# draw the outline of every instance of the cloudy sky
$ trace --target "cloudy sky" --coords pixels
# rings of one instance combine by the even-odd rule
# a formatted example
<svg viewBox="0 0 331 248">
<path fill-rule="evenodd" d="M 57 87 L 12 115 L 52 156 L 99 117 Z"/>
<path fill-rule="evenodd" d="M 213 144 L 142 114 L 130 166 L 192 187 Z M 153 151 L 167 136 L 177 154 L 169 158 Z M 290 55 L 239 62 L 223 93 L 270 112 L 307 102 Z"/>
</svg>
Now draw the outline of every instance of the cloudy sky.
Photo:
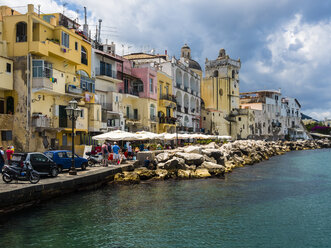
<svg viewBox="0 0 331 248">
<path fill-rule="evenodd" d="M 38 0 L 0 0 L 0 5 L 7 5 L 25 13 L 27 3 L 39 4 L 42 13 L 63 12 L 73 19 L 78 17 L 79 23 L 83 21 L 84 5 L 88 11 L 88 22 L 93 35 L 98 19 L 102 19 L 102 40 L 116 41 L 118 54 L 142 51 L 148 52 L 153 49 L 158 53 L 163 53 L 166 49 L 169 55 L 175 55 L 178 59 L 181 47 L 185 42 L 191 47 L 193 59 L 197 60 L 203 68 L 205 59 L 215 59 L 220 48 L 225 48 L 230 57 L 235 59 L 240 58 L 242 62 L 242 67 L 240 72 L 241 92 L 266 89 L 281 89 L 283 95 L 296 97 L 302 105 L 303 112 L 315 118 L 320 119 L 331 116 L 331 1 L 281 0 L 135 0 Z"/>
</svg>

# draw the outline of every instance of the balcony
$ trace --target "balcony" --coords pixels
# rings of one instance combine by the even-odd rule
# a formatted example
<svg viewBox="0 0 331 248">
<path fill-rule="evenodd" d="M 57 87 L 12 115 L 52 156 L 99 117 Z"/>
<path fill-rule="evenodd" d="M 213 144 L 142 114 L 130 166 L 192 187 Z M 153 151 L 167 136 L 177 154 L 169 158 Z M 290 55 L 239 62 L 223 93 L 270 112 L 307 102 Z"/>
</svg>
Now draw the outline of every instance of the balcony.
<svg viewBox="0 0 331 248">
<path fill-rule="evenodd" d="M 159 124 L 168 124 L 175 125 L 176 123 L 176 118 L 174 117 L 160 117 L 159 120 Z"/>
<path fill-rule="evenodd" d="M 136 122 L 134 121 L 140 121 L 140 115 L 137 115 L 131 114 L 129 115 L 125 115 L 125 117 L 123 117 L 127 120 Z"/>
<path fill-rule="evenodd" d="M 160 100 L 166 100 L 171 101 L 175 103 L 176 103 L 176 99 L 175 96 L 171 95 L 168 95 L 164 94 L 166 95 L 161 95 L 160 98 Z"/>
<path fill-rule="evenodd" d="M 32 126 L 38 128 L 51 128 L 52 126 L 52 122 L 51 118 L 41 114 L 33 114 L 32 119 Z"/>
<path fill-rule="evenodd" d="M 177 83 L 176 82 L 176 87 L 180 89 L 181 88 L 181 84 Z"/>
<path fill-rule="evenodd" d="M 182 107 L 179 105 L 177 105 L 177 109 L 175 109 L 179 112 L 182 112 Z"/>
<path fill-rule="evenodd" d="M 111 103 L 104 103 L 102 104 L 101 105 L 102 109 L 108 111 L 113 111 L 113 104 Z"/>
<path fill-rule="evenodd" d="M 125 90 L 120 89 L 119 92 L 119 93 L 126 94 L 139 97 L 139 92 L 131 89 L 123 89 Z"/>
<path fill-rule="evenodd" d="M 188 87 L 186 86 L 184 86 L 184 91 L 188 92 Z"/>
<path fill-rule="evenodd" d="M 184 107 L 184 110 L 185 114 L 188 114 L 188 108 L 186 107 Z"/>
<path fill-rule="evenodd" d="M 117 79 L 117 71 L 115 70 L 106 70 L 99 67 L 97 67 L 96 69 L 95 67 L 95 72 L 96 76 L 103 76 L 110 77 L 114 79 Z"/>
<path fill-rule="evenodd" d="M 80 95 L 83 93 L 83 90 L 80 88 L 74 85 L 67 84 L 66 87 L 66 93 L 68 93 Z"/>
<path fill-rule="evenodd" d="M 53 90 L 53 84 L 50 80 L 50 78 L 42 77 L 33 77 L 32 80 L 32 89 L 35 90 Z"/>
</svg>

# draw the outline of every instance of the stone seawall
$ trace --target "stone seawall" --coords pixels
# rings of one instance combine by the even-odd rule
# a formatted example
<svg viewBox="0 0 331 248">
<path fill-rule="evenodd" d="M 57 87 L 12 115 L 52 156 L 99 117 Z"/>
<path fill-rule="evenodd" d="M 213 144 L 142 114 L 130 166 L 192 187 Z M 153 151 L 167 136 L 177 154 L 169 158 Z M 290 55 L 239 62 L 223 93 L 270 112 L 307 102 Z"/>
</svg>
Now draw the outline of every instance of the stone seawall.
<svg viewBox="0 0 331 248">
<path fill-rule="evenodd" d="M 37 184 L 31 184 L 28 182 L 24 182 L 18 181 L 18 183 L 12 183 L 8 184 L 2 183 L 0 189 L 0 215 L 3 214 L 16 211 L 55 197 L 73 192 L 97 188 L 108 183 L 108 182 L 113 180 L 115 174 L 128 170 L 133 170 L 133 164 L 126 164 L 118 167 L 104 167 L 92 169 L 82 172 L 79 171 L 77 176 L 71 176 L 67 174 L 63 174 L 56 178 L 51 178 L 43 179 Z"/>
<path fill-rule="evenodd" d="M 214 177 L 221 177 L 226 173 L 231 172 L 234 168 L 248 165 L 252 165 L 268 159 L 272 156 L 281 155 L 287 152 L 295 150 L 301 150 L 327 148 L 331 148 L 331 140 L 325 140 L 288 141 L 273 141 L 273 142 L 249 140 L 242 140 L 224 144 L 220 146 L 214 143 L 206 145 L 200 145 L 190 146 L 173 150 L 164 151 L 157 154 L 151 164 L 146 168 L 138 168 L 133 171 L 117 173 L 114 178 L 114 183 L 138 183 L 142 180 L 154 180 L 177 179 L 190 179 Z"/>
</svg>

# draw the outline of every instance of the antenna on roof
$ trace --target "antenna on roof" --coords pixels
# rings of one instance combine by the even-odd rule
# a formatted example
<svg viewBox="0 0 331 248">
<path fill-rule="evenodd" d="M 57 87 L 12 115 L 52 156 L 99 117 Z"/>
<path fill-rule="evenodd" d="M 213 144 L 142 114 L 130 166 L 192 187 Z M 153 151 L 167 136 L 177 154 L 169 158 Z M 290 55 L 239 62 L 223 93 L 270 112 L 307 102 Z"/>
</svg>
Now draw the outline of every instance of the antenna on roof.
<svg viewBox="0 0 331 248">
<path fill-rule="evenodd" d="M 101 43 L 101 37 L 100 39 L 101 33 L 101 27 L 102 19 L 99 19 L 99 27 L 98 38 L 98 42 Z"/>
</svg>

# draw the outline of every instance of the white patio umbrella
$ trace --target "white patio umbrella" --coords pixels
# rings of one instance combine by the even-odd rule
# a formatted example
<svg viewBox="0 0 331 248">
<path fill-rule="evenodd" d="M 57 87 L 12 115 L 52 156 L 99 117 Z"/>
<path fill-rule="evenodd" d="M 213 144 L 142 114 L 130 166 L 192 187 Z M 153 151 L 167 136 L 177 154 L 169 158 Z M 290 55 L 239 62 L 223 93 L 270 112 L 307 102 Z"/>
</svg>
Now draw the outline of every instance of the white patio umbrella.
<svg viewBox="0 0 331 248">
<path fill-rule="evenodd" d="M 216 138 L 220 139 L 224 140 L 223 139 L 227 140 L 231 140 L 233 138 L 230 136 L 219 136 Z"/>
<path fill-rule="evenodd" d="M 140 140 L 149 140 L 160 139 L 164 139 L 164 135 L 162 134 L 157 134 L 152 132 L 144 131 L 140 131 L 135 133 L 137 135 L 137 139 Z"/>
<path fill-rule="evenodd" d="M 174 133 L 162 133 L 162 134 L 164 138 L 162 139 L 167 140 L 175 140 L 176 138 L 176 134 Z"/>
<path fill-rule="evenodd" d="M 119 130 L 114 130 L 116 131 L 113 131 L 98 135 L 92 137 L 93 140 L 102 140 L 100 141 L 107 140 L 115 141 L 124 140 L 135 140 L 139 138 L 139 135 L 132 133 Z"/>
</svg>

